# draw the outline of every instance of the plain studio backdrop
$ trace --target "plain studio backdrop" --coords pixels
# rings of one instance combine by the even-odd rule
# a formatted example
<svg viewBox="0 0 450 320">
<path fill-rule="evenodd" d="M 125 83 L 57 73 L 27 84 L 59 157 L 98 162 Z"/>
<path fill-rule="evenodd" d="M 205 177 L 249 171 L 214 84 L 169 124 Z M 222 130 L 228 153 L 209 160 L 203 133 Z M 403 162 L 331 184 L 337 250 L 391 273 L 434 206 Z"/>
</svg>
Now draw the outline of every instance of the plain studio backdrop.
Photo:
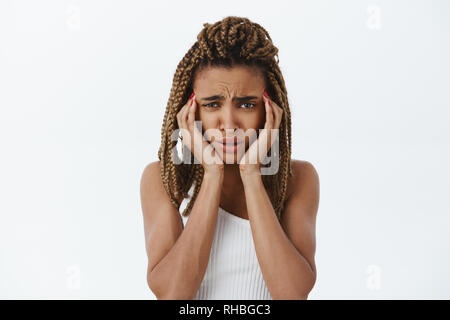
<svg viewBox="0 0 450 320">
<path fill-rule="evenodd" d="M 140 178 L 145 165 L 157 159 L 162 121 L 177 64 L 192 45 L 205 22 L 213 23 L 229 15 L 243 16 L 262 25 L 270 34 L 279 51 L 280 66 L 285 78 L 292 115 L 293 158 L 310 161 L 319 172 L 321 191 L 316 230 L 317 241 L 316 258 L 318 278 L 309 299 L 450 299 L 450 151 L 450 1 L 386 1 L 191 1 L 2 1 L 0 6 L 0 298 L 79 299 L 155 299 L 146 282 L 147 263 L 139 191 Z"/>
</svg>

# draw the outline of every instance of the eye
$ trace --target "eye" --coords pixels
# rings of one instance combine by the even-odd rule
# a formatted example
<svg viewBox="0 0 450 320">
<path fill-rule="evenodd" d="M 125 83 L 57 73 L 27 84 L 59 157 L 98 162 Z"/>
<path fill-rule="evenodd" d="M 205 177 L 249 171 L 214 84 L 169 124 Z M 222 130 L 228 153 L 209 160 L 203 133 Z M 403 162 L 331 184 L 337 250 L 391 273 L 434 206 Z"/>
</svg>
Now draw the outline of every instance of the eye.
<svg viewBox="0 0 450 320">
<path fill-rule="evenodd" d="M 214 104 L 218 104 L 216 103 L 211 103 L 207 104 L 204 104 L 202 105 L 208 108 L 215 108 L 210 105 Z"/>
<path fill-rule="evenodd" d="M 257 105 L 253 103 L 245 103 L 241 105 L 250 105 L 252 106 L 248 107 L 242 109 L 251 109 L 255 107 Z"/>
<path fill-rule="evenodd" d="M 254 103 L 245 103 L 241 104 L 241 106 L 245 105 L 249 105 L 249 107 L 244 107 L 241 109 L 251 109 L 255 107 L 257 105 Z M 204 104 L 202 105 L 208 108 L 217 108 L 212 106 L 213 105 L 217 105 L 217 103 L 210 103 L 208 104 Z"/>
</svg>

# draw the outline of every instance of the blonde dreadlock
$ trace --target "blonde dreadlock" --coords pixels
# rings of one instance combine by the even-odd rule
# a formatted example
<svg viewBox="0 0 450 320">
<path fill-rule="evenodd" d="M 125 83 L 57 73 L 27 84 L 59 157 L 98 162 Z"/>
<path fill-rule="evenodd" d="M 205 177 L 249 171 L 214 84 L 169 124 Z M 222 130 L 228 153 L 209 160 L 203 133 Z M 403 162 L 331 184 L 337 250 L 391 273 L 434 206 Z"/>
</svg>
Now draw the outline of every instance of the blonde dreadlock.
<svg viewBox="0 0 450 320">
<path fill-rule="evenodd" d="M 278 49 L 273 45 L 272 40 L 267 31 L 260 25 L 242 17 L 230 16 L 214 24 L 204 23 L 204 27 L 198 35 L 197 40 L 179 63 L 175 72 L 172 86 L 163 121 L 161 132 L 161 145 L 158 152 L 158 156 L 161 166 L 161 178 L 171 201 L 178 209 L 183 198 L 188 197 L 188 191 L 194 183 L 193 195 L 182 214 L 185 217 L 189 215 L 200 189 L 203 178 L 204 170 L 201 164 L 194 164 L 192 153 L 190 163 L 183 163 L 175 165 L 172 159 L 172 153 L 178 141 L 172 141 L 172 133 L 179 127 L 175 117 L 188 99 L 188 95 L 193 91 L 193 80 L 197 71 L 208 66 L 218 66 L 231 67 L 235 65 L 255 66 L 263 71 L 269 96 L 284 110 L 279 130 L 279 153 L 280 163 L 278 172 L 274 175 L 262 175 L 262 179 L 277 216 L 280 220 L 286 198 L 286 194 L 288 178 L 292 176 L 291 165 L 291 117 L 285 84 L 281 71 L 278 65 Z M 190 151 L 183 146 L 184 150 Z"/>
</svg>

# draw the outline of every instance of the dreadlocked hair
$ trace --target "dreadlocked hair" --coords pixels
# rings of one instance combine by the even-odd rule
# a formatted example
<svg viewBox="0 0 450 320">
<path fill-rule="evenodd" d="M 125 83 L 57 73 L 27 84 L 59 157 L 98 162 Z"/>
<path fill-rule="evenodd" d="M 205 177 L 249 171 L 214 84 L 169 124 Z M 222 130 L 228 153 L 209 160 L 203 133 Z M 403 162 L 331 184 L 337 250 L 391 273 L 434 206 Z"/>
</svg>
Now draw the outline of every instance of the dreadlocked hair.
<svg viewBox="0 0 450 320">
<path fill-rule="evenodd" d="M 197 40 L 188 51 L 178 65 L 174 76 L 169 99 L 165 111 L 161 132 L 161 143 L 158 153 L 160 164 L 162 181 L 171 201 L 178 209 L 183 198 L 187 198 L 189 189 L 194 185 L 193 195 L 181 215 L 185 217 L 189 215 L 201 187 L 204 171 L 202 165 L 194 163 L 192 154 L 188 163 L 175 164 L 172 159 L 178 156 L 172 154 L 178 141 L 172 139 L 173 132 L 178 128 L 176 115 L 187 102 L 188 96 L 193 90 L 193 82 L 196 72 L 208 66 L 218 66 L 230 68 L 237 65 L 256 67 L 263 72 L 266 84 L 266 90 L 273 101 L 283 109 L 283 115 L 279 130 L 279 157 L 280 161 L 277 173 L 273 175 L 262 175 L 262 180 L 278 219 L 280 219 L 285 204 L 288 178 L 292 176 L 291 163 L 291 117 L 285 84 L 279 65 L 278 50 L 274 45 L 268 32 L 260 25 L 242 17 L 229 16 L 213 24 L 203 23 L 204 27 L 197 36 Z"/>
</svg>

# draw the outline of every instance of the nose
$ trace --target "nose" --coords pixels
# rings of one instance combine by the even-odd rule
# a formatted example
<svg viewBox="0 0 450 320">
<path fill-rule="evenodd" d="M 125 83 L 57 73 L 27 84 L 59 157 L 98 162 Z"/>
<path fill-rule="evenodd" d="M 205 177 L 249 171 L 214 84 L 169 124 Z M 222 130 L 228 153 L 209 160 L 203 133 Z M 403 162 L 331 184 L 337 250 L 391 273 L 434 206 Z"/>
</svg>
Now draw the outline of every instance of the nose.
<svg viewBox="0 0 450 320">
<path fill-rule="evenodd" d="M 220 111 L 219 120 L 219 128 L 223 133 L 225 135 L 233 135 L 234 131 L 238 129 L 239 127 L 239 121 L 236 113 L 232 106 L 226 103 Z"/>
</svg>

